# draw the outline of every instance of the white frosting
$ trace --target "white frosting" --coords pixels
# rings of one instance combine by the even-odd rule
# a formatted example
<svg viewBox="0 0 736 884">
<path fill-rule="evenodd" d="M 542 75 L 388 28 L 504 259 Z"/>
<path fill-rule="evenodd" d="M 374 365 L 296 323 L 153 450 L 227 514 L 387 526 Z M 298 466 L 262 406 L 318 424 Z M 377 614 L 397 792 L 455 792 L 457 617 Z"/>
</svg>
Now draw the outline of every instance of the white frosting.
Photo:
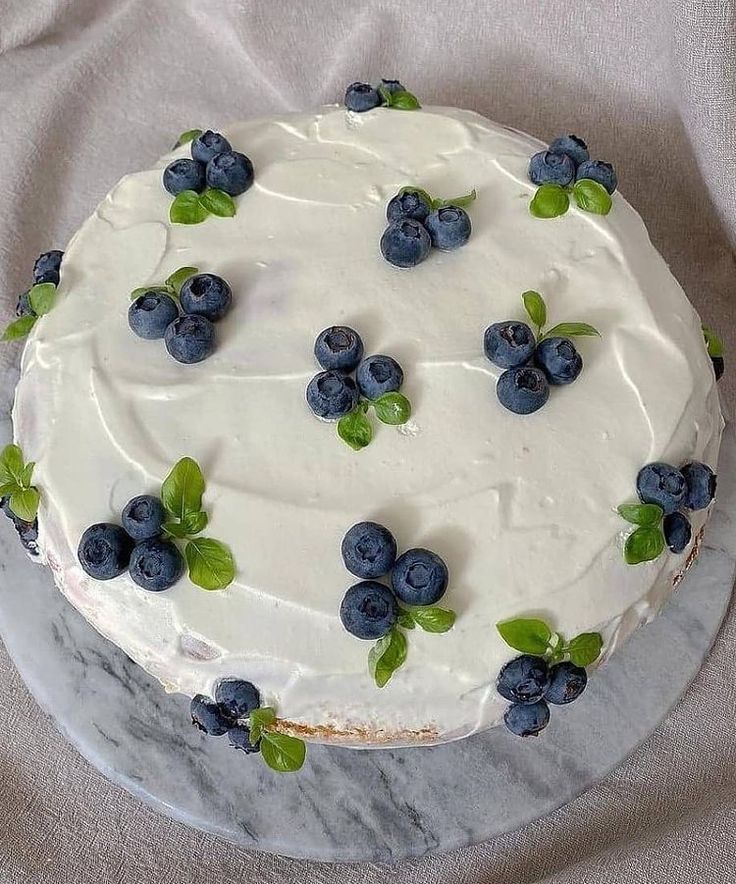
<svg viewBox="0 0 736 884">
<path fill-rule="evenodd" d="M 572 209 L 552 222 L 531 218 L 526 164 L 539 143 L 467 111 L 431 107 L 412 113 L 380 109 L 360 116 L 329 107 L 319 112 L 243 122 L 224 131 L 235 147 L 253 158 L 256 185 L 237 201 L 238 215 L 193 226 L 171 226 L 160 169 L 185 146 L 148 171 L 124 177 L 77 233 L 65 254 L 57 306 L 36 325 L 25 350 L 14 413 L 16 435 L 41 487 L 40 542 L 60 588 L 91 623 L 173 691 L 210 693 L 221 676 L 242 676 L 258 684 L 281 717 L 300 724 L 335 728 L 344 742 L 429 740 L 455 739 L 498 722 L 506 706 L 493 687 L 500 666 L 514 654 L 499 638 L 494 623 L 513 616 L 540 615 L 567 635 L 600 628 L 610 650 L 661 607 L 688 555 L 664 555 L 654 563 L 627 567 L 620 552 L 626 528 L 614 508 L 633 497 L 636 473 L 646 461 L 701 459 L 715 466 L 722 423 L 714 380 L 695 311 L 653 247 L 638 214 L 616 193 L 607 218 Z M 174 462 L 185 454 L 199 460 L 207 480 L 208 534 L 230 544 L 238 567 L 236 581 L 223 592 L 205 592 L 183 579 L 166 594 L 146 594 L 126 576 L 100 583 L 84 575 L 75 559 L 78 540 L 89 523 L 118 519 L 123 504 L 136 493 L 155 492 Z M 341 562 L 340 541 L 351 524 L 369 517 L 390 527 L 402 548 L 427 545 L 448 562 L 451 582 L 443 603 L 459 613 L 455 629 L 444 635 L 409 632 L 407 664 L 379 691 L 366 670 L 369 646 L 342 629 L 337 609 L 353 579 Z M 358 329 L 369 353 L 389 353 L 401 361 L 415 414 L 408 429 L 377 426 L 373 444 L 358 454 L 338 440 L 333 427 L 315 419 L 304 401 L 305 386 L 316 370 L 311 348 L 319 330 L 340 322 Z M 599 327 L 603 340 L 579 339 L 586 368 L 575 385 L 554 390 L 545 409 L 524 418 L 500 407 L 493 392 L 498 370 L 483 357 L 482 332 L 490 322 L 522 316 L 520 294 L 531 287 L 546 297 L 551 321 L 582 320 Z M 222 275 L 232 285 L 235 306 L 218 328 L 217 352 L 201 365 L 183 366 L 169 358 L 162 342 L 143 342 L 127 328 L 129 292 L 186 264 Z M 445 198 L 476 188 L 469 245 L 452 253 L 433 252 L 421 266 L 401 272 L 382 260 L 378 247 L 389 197 L 409 182 Z"/>
</svg>

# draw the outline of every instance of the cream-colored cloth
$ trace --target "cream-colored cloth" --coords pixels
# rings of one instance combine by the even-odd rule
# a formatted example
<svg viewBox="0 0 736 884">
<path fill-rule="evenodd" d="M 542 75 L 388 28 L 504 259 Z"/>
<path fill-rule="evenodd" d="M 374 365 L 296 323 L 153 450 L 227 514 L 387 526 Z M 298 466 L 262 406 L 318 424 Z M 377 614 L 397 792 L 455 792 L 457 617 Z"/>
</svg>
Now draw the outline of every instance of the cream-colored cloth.
<svg viewBox="0 0 736 884">
<path fill-rule="evenodd" d="M 643 216 L 654 240 L 708 323 L 721 330 L 732 356 L 721 390 L 734 403 L 736 356 L 734 256 L 728 244 L 736 242 L 736 15 L 733 0 L 590 0 L 444 0 L 351 0 L 0 0 L 0 321 L 6 321 L 40 251 L 63 244 L 122 174 L 151 165 L 182 129 L 339 100 L 351 80 L 398 76 L 426 102 L 464 106 L 544 138 L 572 130 L 588 139 L 595 155 L 616 163 L 622 190 Z M 0 651 L 0 883 L 148 884 L 252 881 L 359 884 L 399 879 L 406 884 L 457 882 L 499 884 L 636 882 L 736 882 L 736 614 L 732 611 L 697 681 L 667 721 L 623 767 L 565 809 L 510 836 L 461 851 L 401 865 L 396 871 L 374 866 L 321 866 L 250 853 L 171 823 L 109 784 L 70 749 L 29 697 L 6 654 Z M 16 346 L 1 349 L 2 366 L 18 357 Z"/>
</svg>

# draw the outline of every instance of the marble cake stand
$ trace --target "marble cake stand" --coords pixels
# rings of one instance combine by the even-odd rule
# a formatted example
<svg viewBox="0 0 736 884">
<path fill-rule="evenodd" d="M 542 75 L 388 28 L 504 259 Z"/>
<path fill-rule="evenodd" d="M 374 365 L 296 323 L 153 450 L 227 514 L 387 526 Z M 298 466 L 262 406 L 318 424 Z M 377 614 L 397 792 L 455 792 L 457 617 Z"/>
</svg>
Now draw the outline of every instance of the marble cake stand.
<svg viewBox="0 0 736 884">
<path fill-rule="evenodd" d="M 0 527 L 0 634 L 31 691 L 65 736 L 105 775 L 164 814 L 247 847 L 298 857 L 332 861 L 390 861 L 463 846 L 506 833 L 556 809 L 605 776 L 654 730 L 692 681 L 714 640 L 728 604 L 736 565 L 736 543 L 731 515 L 736 510 L 736 444 L 729 431 L 722 452 L 718 504 L 707 531 L 700 559 L 661 616 L 640 632 L 592 680 L 582 700 L 557 714 L 542 738 L 521 741 L 500 728 L 444 747 L 391 751 L 357 751 L 312 747 L 303 771 L 295 775 L 274 775 L 255 757 L 242 757 L 221 740 L 202 737 L 188 722 L 188 701 L 180 695 L 168 695 L 123 653 L 97 634 L 56 591 L 47 570 L 29 563 L 6 519 Z"/>
</svg>

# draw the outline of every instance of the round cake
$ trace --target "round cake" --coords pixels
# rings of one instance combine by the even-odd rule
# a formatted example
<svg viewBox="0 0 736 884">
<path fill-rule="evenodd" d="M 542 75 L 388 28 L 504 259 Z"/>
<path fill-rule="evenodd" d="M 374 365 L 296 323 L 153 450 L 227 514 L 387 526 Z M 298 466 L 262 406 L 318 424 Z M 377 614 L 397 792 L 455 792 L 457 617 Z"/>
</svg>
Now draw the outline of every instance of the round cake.
<svg viewBox="0 0 736 884">
<path fill-rule="evenodd" d="M 545 145 L 464 109 L 376 107 L 362 114 L 331 106 L 316 112 L 251 120 L 222 130 L 230 146 L 250 157 L 256 177 L 230 218 L 213 214 L 198 223 L 172 223 L 161 171 L 191 150 L 185 143 L 148 171 L 131 174 L 118 183 L 77 233 L 65 253 L 55 304 L 35 325 L 25 347 L 13 415 L 14 433 L 41 492 L 37 544 L 60 590 L 90 623 L 172 691 L 212 696 L 221 678 L 246 678 L 277 711 L 279 728 L 304 739 L 360 747 L 441 743 L 496 725 L 509 706 L 495 685 L 501 668 L 515 656 L 496 624 L 532 618 L 567 637 L 600 633 L 604 659 L 660 609 L 695 555 L 707 507 L 688 514 L 693 534 L 682 550 L 630 565 L 623 552 L 632 526 L 616 510 L 637 500 L 638 473 L 649 462 L 716 464 L 723 419 L 699 318 L 652 244 L 640 217 L 616 191 L 608 213 L 588 212 L 583 198 L 552 219 L 529 211 L 538 188 L 528 177 L 529 159 Z M 194 458 L 206 480 L 207 533 L 230 548 L 235 576 L 227 588 L 206 592 L 184 576 L 164 592 L 145 592 L 126 572 L 106 581 L 88 576 L 77 559 L 81 536 L 93 523 L 118 522 L 125 503 L 138 494 L 156 494 L 177 460 Z M 340 603 L 358 579 L 346 568 L 340 546 L 350 527 L 369 520 L 390 529 L 400 552 L 424 547 L 443 559 L 449 576 L 440 606 L 456 615 L 446 630 L 404 629 L 406 660 L 380 688 L 368 660 L 373 645 L 346 630 Z M 337 325 L 358 331 L 367 355 L 388 354 L 400 364 L 411 417 L 398 425 L 371 418 L 371 443 L 357 450 L 311 411 L 304 392 L 319 370 L 313 347 L 320 332 Z M 548 325 L 587 323 L 600 333 L 574 338 L 584 368 L 574 384 L 551 384 L 545 408 L 523 415 L 503 407 L 495 386 L 505 372 L 484 353 L 484 331 L 509 319 L 529 323 L 521 293 L 542 295 Z M 227 279 L 233 298 L 209 358 L 191 365 L 173 359 L 162 341 L 143 340 L 128 327 L 132 291 L 158 285 L 183 265 Z M 387 203 L 405 186 L 448 200 L 476 191 L 466 210 L 473 232 L 461 249 L 433 248 L 421 263 L 400 270 L 381 255 Z"/>
</svg>

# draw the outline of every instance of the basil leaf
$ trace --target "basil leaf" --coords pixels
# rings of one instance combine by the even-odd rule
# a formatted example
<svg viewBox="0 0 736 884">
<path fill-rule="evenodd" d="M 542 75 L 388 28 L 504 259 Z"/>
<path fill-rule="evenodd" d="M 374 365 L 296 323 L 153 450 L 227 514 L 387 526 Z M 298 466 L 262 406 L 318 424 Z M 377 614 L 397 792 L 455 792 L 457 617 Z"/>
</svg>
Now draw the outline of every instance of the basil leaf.
<svg viewBox="0 0 736 884">
<path fill-rule="evenodd" d="M 411 415 L 411 406 L 409 400 L 399 392 L 389 392 L 372 401 L 377 417 L 382 423 L 390 425 L 401 425 L 406 423 L 409 419 Z"/>
<path fill-rule="evenodd" d="M 724 353 L 723 343 L 719 336 L 711 329 L 705 326 L 701 326 L 706 344 L 708 355 L 714 358 L 723 357 Z"/>
<path fill-rule="evenodd" d="M 177 269 L 165 280 L 165 286 L 160 288 L 156 287 L 156 290 L 168 291 L 172 289 L 178 297 L 182 286 L 188 278 L 199 273 L 198 267 L 186 266 Z"/>
<path fill-rule="evenodd" d="M 432 208 L 435 209 L 452 206 L 460 208 L 464 208 L 470 205 L 477 197 L 477 193 L 475 189 L 472 189 L 470 193 L 457 197 L 446 199 L 432 200 Z"/>
<path fill-rule="evenodd" d="M 456 616 L 455 612 L 451 610 L 432 606 L 434 607 L 416 607 L 411 610 L 412 616 L 416 623 L 425 631 L 431 633 L 444 633 L 450 630 L 456 621 Z"/>
<path fill-rule="evenodd" d="M 407 629 L 415 629 L 415 623 L 411 611 L 402 608 L 399 611 L 397 622 L 400 627 Z"/>
<path fill-rule="evenodd" d="M 36 315 L 27 315 L 15 320 L 7 326 L 1 339 L 3 341 L 10 341 L 23 338 L 30 332 L 37 320 Z"/>
<path fill-rule="evenodd" d="M 549 648 L 552 632 L 545 622 L 538 619 L 528 618 L 518 618 L 497 623 L 496 627 L 503 640 L 511 647 L 524 653 L 539 655 L 543 655 Z"/>
<path fill-rule="evenodd" d="M 195 128 L 184 132 L 180 135 L 173 147 L 175 149 L 185 144 L 190 142 L 201 135 L 203 130 Z"/>
<path fill-rule="evenodd" d="M 411 93 L 407 91 L 398 91 L 390 94 L 389 99 L 388 106 L 394 109 L 405 110 L 412 110 L 419 109 L 421 106 L 417 98 Z"/>
<path fill-rule="evenodd" d="M 228 547 L 219 541 L 209 538 L 197 538 L 188 541 L 185 548 L 185 556 L 189 570 L 189 578 L 196 585 L 206 590 L 215 590 L 224 588 L 231 583 L 235 575 L 235 564 L 231 553 Z"/>
<path fill-rule="evenodd" d="M 626 538 L 624 552 L 625 563 L 633 565 L 654 560 L 663 552 L 665 544 L 663 533 L 660 527 L 642 526 L 637 528 Z"/>
<path fill-rule="evenodd" d="M 150 292 L 163 292 L 171 295 L 171 290 L 168 286 L 162 285 L 152 285 L 148 286 L 138 287 L 131 292 L 131 300 L 136 300 L 137 298 Z"/>
<path fill-rule="evenodd" d="M 537 190 L 529 205 L 529 211 L 535 218 L 547 219 L 557 217 L 567 213 L 569 206 L 569 197 L 567 193 L 560 185 L 552 184 L 543 184 Z"/>
<path fill-rule="evenodd" d="M 29 301 L 32 309 L 38 317 L 45 315 L 50 311 L 54 303 L 56 292 L 56 286 L 51 282 L 34 285 L 29 291 Z"/>
<path fill-rule="evenodd" d="M 544 334 L 544 338 L 557 337 L 592 336 L 596 336 L 601 337 L 600 332 L 591 325 L 579 322 L 568 322 L 559 324 L 550 329 Z"/>
<path fill-rule="evenodd" d="M 199 197 L 200 204 L 208 211 L 212 214 L 219 217 L 233 217 L 236 213 L 236 207 L 232 197 L 223 191 L 218 189 L 208 188 Z"/>
<path fill-rule="evenodd" d="M 197 513 L 189 513 L 185 515 L 181 522 L 182 526 L 188 535 L 195 535 L 201 533 L 206 527 L 208 523 L 208 517 L 205 511 L 201 511 Z"/>
<path fill-rule="evenodd" d="M 171 537 L 182 539 L 186 538 L 189 533 L 183 522 L 165 522 L 163 526 L 163 531 Z"/>
<path fill-rule="evenodd" d="M 249 713 L 249 726 L 251 742 L 256 743 L 261 738 L 263 729 L 272 725 L 276 720 L 276 715 L 275 710 L 271 707 L 262 707 L 254 710 Z"/>
<path fill-rule="evenodd" d="M 541 294 L 533 290 L 523 292 L 522 297 L 525 309 L 532 322 L 537 328 L 538 335 L 547 320 L 547 315 L 546 304 Z"/>
<path fill-rule="evenodd" d="M 571 662 L 576 666 L 585 667 L 590 665 L 597 660 L 600 655 L 603 643 L 602 636 L 598 633 L 584 633 L 577 636 L 569 643 L 568 650 Z"/>
<path fill-rule="evenodd" d="M 203 222 L 209 215 L 208 210 L 200 203 L 199 194 L 192 190 L 186 190 L 181 192 L 176 196 L 171 204 L 169 212 L 170 221 L 173 223 L 188 224 L 195 224 Z"/>
<path fill-rule="evenodd" d="M 407 653 L 407 647 L 406 638 L 400 630 L 395 627 L 387 635 L 378 640 L 369 653 L 369 670 L 377 686 L 381 688 L 387 684 L 396 670 L 402 666 L 406 659 Z"/>
<path fill-rule="evenodd" d="M 272 769 L 279 772 L 293 772 L 298 770 L 303 766 L 306 755 L 306 747 L 303 741 L 292 736 L 271 731 L 264 731 L 261 736 L 260 747 L 264 762 Z"/>
<path fill-rule="evenodd" d="M 401 187 L 398 193 L 400 195 L 407 193 L 411 193 L 415 194 L 425 202 L 431 210 L 434 206 L 434 202 L 428 191 L 412 186 Z"/>
<path fill-rule="evenodd" d="M 40 496 L 39 491 L 35 488 L 29 488 L 15 491 L 11 495 L 9 505 L 13 513 L 21 520 L 27 522 L 33 522 L 37 514 Z"/>
<path fill-rule="evenodd" d="M 31 484 L 32 477 L 35 466 L 35 462 L 28 462 L 25 466 L 22 471 L 19 479 L 19 483 L 22 488 L 28 488 Z"/>
<path fill-rule="evenodd" d="M 179 520 L 183 520 L 187 514 L 200 512 L 205 483 L 199 465 L 191 457 L 184 457 L 176 463 L 162 484 L 161 499 L 166 510 Z"/>
<path fill-rule="evenodd" d="M 354 450 L 358 451 L 370 444 L 373 434 L 372 426 L 361 408 L 357 408 L 339 420 L 337 427 L 337 432 L 339 437 Z"/>
<path fill-rule="evenodd" d="M 0 454 L 0 484 L 6 484 L 11 483 L 19 487 L 22 487 L 22 476 L 24 468 L 23 454 L 19 446 L 12 444 L 5 446 Z"/>
<path fill-rule="evenodd" d="M 584 178 L 575 182 L 573 189 L 573 194 L 578 207 L 585 211 L 596 214 L 605 215 L 609 213 L 612 207 L 612 199 L 606 188 L 596 181 Z"/>
<path fill-rule="evenodd" d="M 625 504 L 618 507 L 617 511 L 625 520 L 633 524 L 641 526 L 655 526 L 659 525 L 663 518 L 663 511 L 661 507 L 655 504 Z"/>
</svg>

